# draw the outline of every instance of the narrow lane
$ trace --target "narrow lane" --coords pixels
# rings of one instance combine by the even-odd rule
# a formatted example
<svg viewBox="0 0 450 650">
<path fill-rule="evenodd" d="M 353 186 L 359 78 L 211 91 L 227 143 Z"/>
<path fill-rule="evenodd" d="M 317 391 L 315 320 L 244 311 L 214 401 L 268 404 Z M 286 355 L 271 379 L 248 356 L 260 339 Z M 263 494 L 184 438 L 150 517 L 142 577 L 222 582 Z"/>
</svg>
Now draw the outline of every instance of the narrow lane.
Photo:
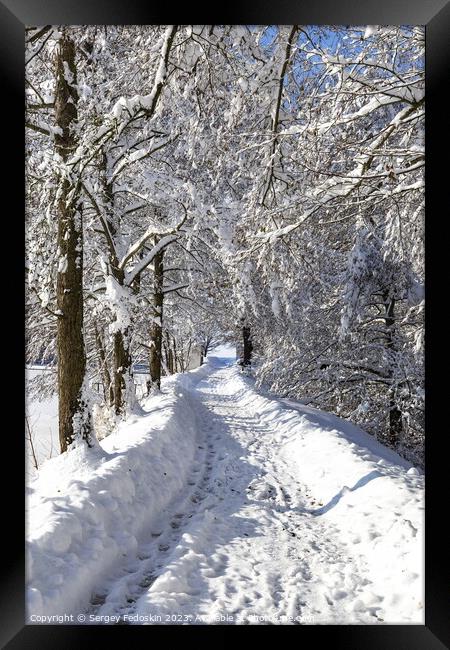
<svg viewBox="0 0 450 650">
<path fill-rule="evenodd" d="M 206 377 L 194 378 L 189 395 L 196 413 L 198 429 L 197 454 L 185 492 L 162 513 L 160 520 L 139 550 L 138 560 L 129 564 L 93 599 L 91 611 L 103 615 L 119 614 L 125 623 L 187 623 L 222 622 L 231 624 L 252 622 L 337 623 L 349 620 L 364 623 L 377 622 L 380 607 L 354 608 L 359 596 L 370 584 L 360 559 L 352 555 L 333 525 L 312 514 L 307 486 L 301 485 L 295 475 L 295 469 L 280 452 L 277 436 L 278 422 L 262 421 L 257 410 L 247 399 L 242 406 L 242 387 L 232 380 L 234 368 L 216 365 Z"/>
</svg>

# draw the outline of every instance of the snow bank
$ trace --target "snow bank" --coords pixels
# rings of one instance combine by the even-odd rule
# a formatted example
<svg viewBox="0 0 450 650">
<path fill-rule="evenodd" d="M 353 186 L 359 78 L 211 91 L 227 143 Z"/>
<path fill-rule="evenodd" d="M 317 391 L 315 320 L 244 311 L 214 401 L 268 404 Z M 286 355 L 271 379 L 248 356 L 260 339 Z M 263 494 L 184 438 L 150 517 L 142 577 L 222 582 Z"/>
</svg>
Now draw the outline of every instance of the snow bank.
<svg viewBox="0 0 450 650">
<path fill-rule="evenodd" d="M 327 519 L 355 557 L 364 559 L 372 592 L 384 595 L 383 607 L 389 615 L 389 623 L 423 623 L 424 611 L 424 474 L 396 453 L 379 443 L 371 436 L 346 420 L 290 400 L 267 398 L 254 391 L 253 380 L 244 376 L 236 369 L 232 378 L 221 390 L 235 394 L 237 407 L 257 409 L 262 423 L 270 421 L 274 445 L 279 446 L 281 456 L 289 465 L 306 493 L 310 514 Z M 370 592 L 354 605 L 366 608 L 376 606 L 376 602 L 366 602 L 370 597 Z"/>
<path fill-rule="evenodd" d="M 130 419 L 92 450 L 81 447 L 44 463 L 36 480 L 28 487 L 27 616 L 73 614 L 85 611 L 92 594 L 104 587 L 106 579 L 123 571 L 104 602 L 102 613 L 123 613 L 130 592 L 138 599 L 129 611 L 147 613 L 173 613 L 217 610 L 248 611 L 245 598 L 256 583 L 254 610 L 265 614 L 292 611 L 299 598 L 305 601 L 301 607 L 332 622 L 354 622 L 423 623 L 423 552 L 424 476 L 412 465 L 349 422 L 310 407 L 256 392 L 253 380 L 240 371 L 231 358 L 211 356 L 203 367 L 167 380 L 162 394 L 145 402 L 148 412 Z M 167 559 L 148 590 L 140 588 L 148 568 L 153 572 L 167 550 Z M 138 544 L 147 551 L 134 576 L 127 572 L 137 555 Z M 195 449 L 204 449 L 204 436 L 211 436 L 205 457 L 199 462 Z M 266 546 L 284 545 L 276 561 Z M 172 526 L 171 515 L 184 521 L 182 530 Z M 154 527 L 162 531 L 154 548 L 151 538 Z M 271 588 L 287 593 L 283 600 L 275 600 Z M 264 610 L 256 592 L 267 593 Z"/>
<path fill-rule="evenodd" d="M 113 433 L 92 449 L 82 446 L 44 463 L 37 477 L 27 487 L 27 615 L 60 615 L 81 612 L 94 591 L 111 569 L 134 554 L 140 538 L 147 533 L 154 520 L 183 487 L 194 455 L 196 434 L 195 415 L 188 393 L 182 388 L 183 378 L 177 377 L 166 383 L 164 393 L 148 399 L 144 406 L 148 412 L 142 416 L 130 418 Z"/>
</svg>

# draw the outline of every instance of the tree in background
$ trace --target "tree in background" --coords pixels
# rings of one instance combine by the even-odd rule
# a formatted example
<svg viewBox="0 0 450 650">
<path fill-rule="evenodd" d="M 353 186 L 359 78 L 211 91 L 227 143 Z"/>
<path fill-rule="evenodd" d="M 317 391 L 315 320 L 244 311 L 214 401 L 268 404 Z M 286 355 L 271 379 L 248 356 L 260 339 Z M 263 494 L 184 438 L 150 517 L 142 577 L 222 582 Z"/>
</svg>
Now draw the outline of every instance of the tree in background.
<svg viewBox="0 0 450 650">
<path fill-rule="evenodd" d="M 162 375 L 186 370 L 197 345 L 206 353 L 216 333 L 233 331 L 258 382 L 277 393 L 300 399 L 353 420 L 416 463 L 423 459 L 423 203 L 424 37 L 422 27 L 329 27 L 295 26 L 109 26 L 30 28 L 27 33 L 27 265 L 27 342 L 29 358 L 55 358 L 64 375 L 63 348 L 59 348 L 64 309 L 77 300 L 77 370 L 70 376 L 78 387 L 83 374 L 84 390 L 101 375 L 103 405 L 121 419 L 135 406 L 133 364 L 146 357 L 150 368 L 149 390 L 160 388 Z M 81 266 L 65 268 L 65 250 L 83 244 Z M 57 69 L 58 53 L 68 38 L 72 43 L 71 59 Z M 64 213 L 78 230 L 58 235 L 57 224 Z M 72 402 L 87 428 L 88 398 Z"/>
</svg>

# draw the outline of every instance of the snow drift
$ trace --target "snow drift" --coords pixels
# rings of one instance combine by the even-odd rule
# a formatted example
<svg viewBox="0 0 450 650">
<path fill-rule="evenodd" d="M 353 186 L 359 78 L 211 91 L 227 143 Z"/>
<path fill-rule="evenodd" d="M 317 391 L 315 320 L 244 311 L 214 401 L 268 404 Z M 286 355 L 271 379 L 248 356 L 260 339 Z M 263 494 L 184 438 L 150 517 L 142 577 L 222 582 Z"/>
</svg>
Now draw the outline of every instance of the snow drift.
<svg viewBox="0 0 450 650">
<path fill-rule="evenodd" d="M 58 615 L 88 611 L 90 598 L 113 579 L 99 614 L 161 615 L 234 612 L 235 617 L 250 612 L 271 616 L 301 611 L 321 623 L 424 623 L 423 574 L 424 476 L 408 462 L 347 421 L 298 403 L 263 395 L 239 369 L 213 358 L 199 369 L 166 380 L 163 393 L 145 401 L 147 412 L 133 417 L 91 451 L 82 447 L 46 462 L 28 489 L 28 614 Z M 147 585 L 144 578 L 148 572 L 153 574 Z M 159 539 L 152 540 L 153 526 Z"/>
<path fill-rule="evenodd" d="M 44 614 L 55 615 L 79 612 L 86 604 L 98 584 L 111 568 L 135 553 L 139 540 L 174 495 L 182 489 L 194 453 L 196 436 L 195 417 L 189 398 L 176 379 L 167 383 L 163 394 L 148 399 L 145 404 L 147 413 L 129 419 L 113 434 L 91 449 L 81 446 L 44 463 L 37 478 L 27 487 L 27 616 Z"/>
</svg>

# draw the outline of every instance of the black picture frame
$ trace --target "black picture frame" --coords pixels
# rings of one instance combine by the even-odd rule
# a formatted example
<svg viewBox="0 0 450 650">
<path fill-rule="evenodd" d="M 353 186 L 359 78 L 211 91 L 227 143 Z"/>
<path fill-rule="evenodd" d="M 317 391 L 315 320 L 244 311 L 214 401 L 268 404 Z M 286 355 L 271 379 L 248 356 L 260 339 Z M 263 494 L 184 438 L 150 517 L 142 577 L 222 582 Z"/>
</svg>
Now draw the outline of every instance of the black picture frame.
<svg viewBox="0 0 450 650">
<path fill-rule="evenodd" d="M 18 319 L 17 327 L 11 326 L 4 362 L 8 368 L 17 368 L 18 380 L 13 380 L 14 392 L 19 394 L 19 412 L 23 405 L 23 375 L 20 368 L 20 353 L 23 349 L 24 302 L 20 282 L 24 280 L 23 260 L 24 150 L 24 27 L 28 25 L 63 24 L 214 24 L 420 24 L 426 26 L 426 81 L 427 103 L 426 130 L 426 258 L 427 328 L 426 373 L 427 400 L 426 415 L 428 441 L 426 452 L 426 569 L 425 625 L 323 626 L 263 626 L 263 634 L 277 639 L 288 631 L 297 643 L 328 643 L 348 649 L 409 650 L 419 649 L 438 650 L 450 646 L 448 587 L 448 541 L 441 523 L 445 517 L 446 454 L 444 448 L 448 434 L 439 422 L 439 410 L 445 407 L 444 387 L 435 379 L 432 371 L 441 365 L 441 349 L 445 340 L 438 332 L 442 295 L 436 287 L 440 274 L 439 259 L 445 260 L 445 248 L 439 253 L 441 231 L 446 215 L 448 165 L 439 156 L 439 150 L 450 151 L 443 142 L 448 133 L 449 112 L 443 94 L 450 81 L 450 3 L 443 0 L 370 0 L 357 4 L 352 1 L 315 0 L 307 3 L 297 0 L 262 0 L 199 10 L 188 4 L 169 13 L 166 7 L 137 0 L 99 0 L 88 2 L 81 0 L 0 0 L 0 63 L 5 91 L 0 105 L 5 113 L 3 121 L 3 137 L 10 136 L 7 154 L 8 175 L 4 190 L 12 199 L 8 222 L 13 238 L 7 247 L 12 252 L 7 275 L 13 279 L 5 286 L 4 301 L 12 319 Z M 136 634 L 148 643 L 154 641 L 155 625 L 150 630 L 145 626 L 42 626 L 24 625 L 24 533 L 23 510 L 24 476 L 22 472 L 24 445 L 19 425 L 8 443 L 8 455 L 14 453 L 15 466 L 4 487 L 5 504 L 3 539 L 6 544 L 0 593 L 0 644 L 13 650 L 24 648 L 79 648 L 81 644 L 90 647 L 99 642 L 99 636 L 113 633 L 116 644 Z M 254 632 L 261 633 L 261 626 L 187 626 L 181 629 L 165 626 L 158 631 L 169 645 L 174 631 L 189 644 L 200 630 L 206 639 L 225 642 L 242 633 L 253 639 Z M 13 526 L 11 520 L 14 513 L 18 514 L 19 525 Z"/>
</svg>

